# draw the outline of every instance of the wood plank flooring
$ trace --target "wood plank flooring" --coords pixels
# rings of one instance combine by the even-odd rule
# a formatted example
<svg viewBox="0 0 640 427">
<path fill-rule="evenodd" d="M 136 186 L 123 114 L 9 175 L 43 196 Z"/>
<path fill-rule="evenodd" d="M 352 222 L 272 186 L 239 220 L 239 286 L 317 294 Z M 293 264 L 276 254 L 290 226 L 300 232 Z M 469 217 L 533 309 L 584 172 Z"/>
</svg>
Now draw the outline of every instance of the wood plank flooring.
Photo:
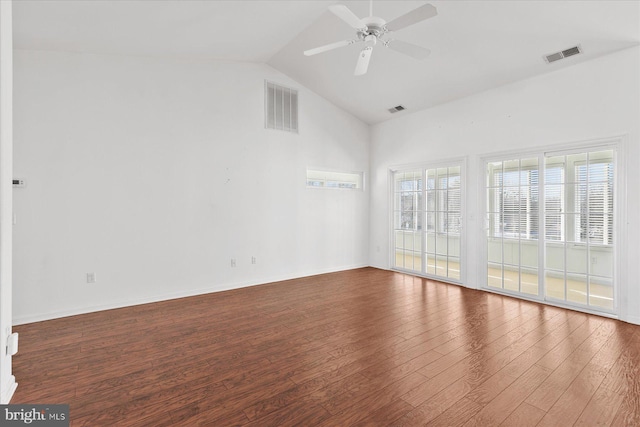
<svg viewBox="0 0 640 427">
<path fill-rule="evenodd" d="M 94 313 L 14 327 L 20 334 L 20 351 L 14 358 L 14 372 L 19 386 L 11 403 L 70 403 L 71 426 L 455 426 L 640 426 L 640 327 L 618 321 L 473 290 L 388 271 L 364 268 L 218 293 Z"/>
</svg>

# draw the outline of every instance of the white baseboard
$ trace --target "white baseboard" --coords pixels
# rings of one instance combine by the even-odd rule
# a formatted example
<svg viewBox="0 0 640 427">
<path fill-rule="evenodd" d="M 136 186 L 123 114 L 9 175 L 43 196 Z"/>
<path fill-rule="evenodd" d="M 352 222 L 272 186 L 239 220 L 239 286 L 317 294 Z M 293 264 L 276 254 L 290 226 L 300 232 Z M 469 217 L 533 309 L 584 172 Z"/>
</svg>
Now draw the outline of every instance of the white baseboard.
<svg viewBox="0 0 640 427">
<path fill-rule="evenodd" d="M 9 404 L 14 393 L 17 388 L 18 384 L 15 379 L 15 375 L 11 375 L 8 381 L 2 385 L 2 388 L 0 396 L 0 404 Z"/>
<path fill-rule="evenodd" d="M 266 284 L 281 281 L 317 275 L 368 267 L 368 264 L 358 264 L 291 274 L 286 274 L 262 278 L 258 280 L 214 285 L 203 288 L 171 293 L 150 296 L 143 298 L 120 301 L 101 305 L 82 307 L 75 309 L 52 312 L 33 314 L 13 318 L 13 325 L 19 325 L 77 315 L 144 304 L 205 294 L 225 291 L 235 289 Z"/>
<path fill-rule="evenodd" d="M 636 316 L 625 316 L 623 317 L 625 318 L 621 317 L 621 320 L 626 321 L 626 322 L 638 325 L 640 325 L 640 317 Z"/>
</svg>

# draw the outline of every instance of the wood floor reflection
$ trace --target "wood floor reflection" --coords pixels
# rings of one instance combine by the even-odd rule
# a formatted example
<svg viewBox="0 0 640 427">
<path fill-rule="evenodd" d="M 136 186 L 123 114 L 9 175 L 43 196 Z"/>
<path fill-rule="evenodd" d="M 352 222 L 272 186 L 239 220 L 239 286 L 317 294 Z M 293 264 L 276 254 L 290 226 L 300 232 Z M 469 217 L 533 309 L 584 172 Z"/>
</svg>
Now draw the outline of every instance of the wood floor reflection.
<svg viewBox="0 0 640 427">
<path fill-rule="evenodd" d="M 14 327 L 20 334 L 20 352 L 14 358 L 14 370 L 19 386 L 11 403 L 70 403 L 71 426 L 336 426 L 367 425 L 376 426 L 453 425 L 504 426 L 640 425 L 640 327 L 623 322 L 372 268 L 364 268 L 229 291 L 65 318 Z"/>
<path fill-rule="evenodd" d="M 583 280 L 573 280 L 571 276 L 581 276 L 568 274 L 568 278 L 554 276 L 555 271 L 545 277 L 546 296 L 558 303 L 578 304 L 597 311 L 613 311 L 613 286 L 596 283 L 587 283 L 585 275 Z M 487 273 L 487 283 L 489 287 L 499 291 L 503 289 L 509 291 L 520 292 L 528 296 L 537 296 L 539 279 L 537 274 L 530 274 L 518 271 L 517 265 L 502 269 L 489 267 Z M 445 257 L 439 258 L 432 256 L 426 256 L 425 261 L 426 275 L 435 275 L 447 280 L 460 281 L 460 263 L 449 260 Z M 395 253 L 395 267 L 401 270 L 413 271 L 421 275 L 422 265 L 422 256 L 411 253 Z"/>
</svg>

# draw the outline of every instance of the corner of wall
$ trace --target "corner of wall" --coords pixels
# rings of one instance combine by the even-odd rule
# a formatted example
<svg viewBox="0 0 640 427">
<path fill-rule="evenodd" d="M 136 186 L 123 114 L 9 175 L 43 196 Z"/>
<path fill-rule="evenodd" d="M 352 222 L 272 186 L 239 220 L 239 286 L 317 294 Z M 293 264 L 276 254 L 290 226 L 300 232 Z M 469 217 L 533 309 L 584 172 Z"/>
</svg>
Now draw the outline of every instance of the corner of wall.
<svg viewBox="0 0 640 427">
<path fill-rule="evenodd" d="M 16 387 L 15 378 L 12 374 L 12 357 L 5 350 L 8 337 L 11 333 L 12 319 L 12 253 L 13 249 L 12 238 L 12 218 L 13 214 L 12 193 L 13 157 L 13 104 L 12 91 L 13 85 L 12 14 L 12 1 L 0 1 L 0 404 L 8 403 Z"/>
</svg>

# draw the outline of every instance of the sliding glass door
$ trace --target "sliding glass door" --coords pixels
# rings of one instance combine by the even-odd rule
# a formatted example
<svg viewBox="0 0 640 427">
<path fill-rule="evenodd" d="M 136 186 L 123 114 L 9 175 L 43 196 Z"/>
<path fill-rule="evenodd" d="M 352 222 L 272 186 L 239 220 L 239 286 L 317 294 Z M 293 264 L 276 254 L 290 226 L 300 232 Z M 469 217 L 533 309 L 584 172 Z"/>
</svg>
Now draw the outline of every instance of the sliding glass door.
<svg viewBox="0 0 640 427">
<path fill-rule="evenodd" d="M 614 240 L 615 210 L 614 202 L 615 164 L 615 151 L 609 148 L 560 152 L 486 161 L 486 220 L 487 288 L 598 311 L 613 312 L 615 308 L 614 266 L 615 262 Z"/>
<path fill-rule="evenodd" d="M 434 167 L 397 171 L 393 173 L 394 202 L 393 251 L 392 260 L 394 268 L 449 281 L 460 282 L 461 278 L 462 200 L 462 165 L 457 163 Z"/>
</svg>

